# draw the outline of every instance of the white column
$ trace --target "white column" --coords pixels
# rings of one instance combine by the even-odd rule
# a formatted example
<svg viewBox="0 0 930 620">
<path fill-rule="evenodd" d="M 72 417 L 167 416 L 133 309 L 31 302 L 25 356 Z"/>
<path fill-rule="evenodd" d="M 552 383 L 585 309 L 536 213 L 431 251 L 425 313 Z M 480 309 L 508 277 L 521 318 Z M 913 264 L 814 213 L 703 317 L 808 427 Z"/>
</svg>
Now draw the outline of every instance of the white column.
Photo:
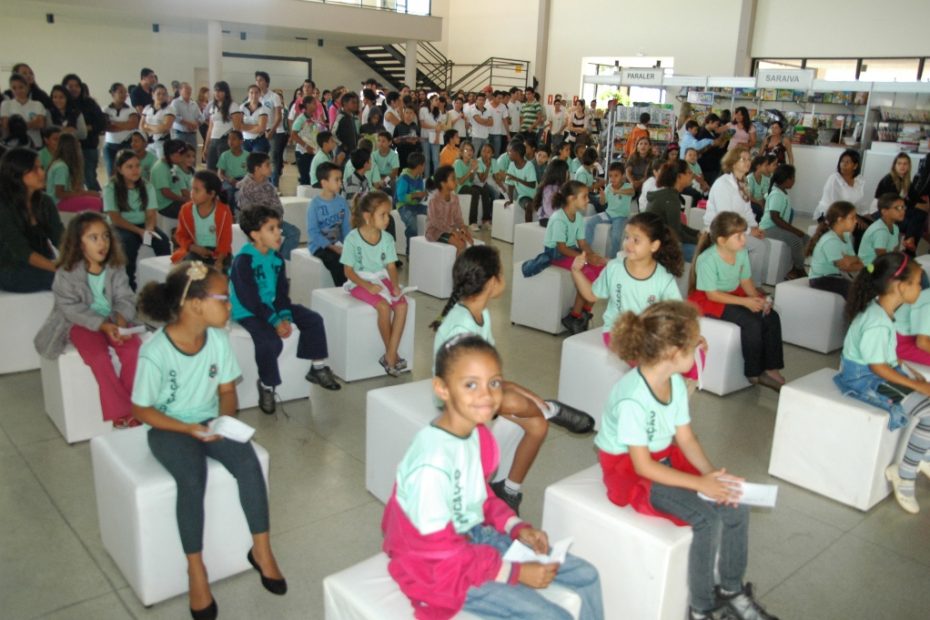
<svg viewBox="0 0 930 620">
<path fill-rule="evenodd" d="M 222 80 L 222 27 L 219 21 L 209 21 L 207 25 L 208 55 L 208 69 L 210 88 L 218 81 Z"/>
<path fill-rule="evenodd" d="M 529 72 L 528 81 L 529 86 L 533 86 L 533 76 L 539 81 L 538 89 L 538 93 L 542 94 L 545 87 L 545 77 L 547 66 L 549 40 L 550 18 L 550 0 L 539 0 L 538 7 L 538 19 L 536 55 Z M 544 105 L 546 101 L 541 101 Z"/>
<path fill-rule="evenodd" d="M 413 90 L 416 86 L 416 67 L 417 47 L 418 43 L 417 40 L 407 40 L 405 49 L 404 82 Z"/>
<path fill-rule="evenodd" d="M 737 43 L 737 47 L 735 51 L 734 66 L 734 76 L 746 76 L 750 75 L 752 63 L 752 57 L 751 50 L 757 0 L 740 0 L 738 8 L 740 19 Z"/>
</svg>

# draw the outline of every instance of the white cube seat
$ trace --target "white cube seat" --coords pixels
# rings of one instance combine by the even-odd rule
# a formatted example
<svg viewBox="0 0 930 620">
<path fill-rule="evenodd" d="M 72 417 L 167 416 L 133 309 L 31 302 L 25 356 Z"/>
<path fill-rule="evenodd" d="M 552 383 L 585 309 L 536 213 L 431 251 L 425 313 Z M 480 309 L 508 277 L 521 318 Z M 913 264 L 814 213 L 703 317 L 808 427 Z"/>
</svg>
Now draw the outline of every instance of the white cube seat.
<svg viewBox="0 0 930 620">
<path fill-rule="evenodd" d="M 232 225 L 232 240 L 231 247 L 233 256 L 236 256 L 249 241 L 248 237 L 242 230 L 239 224 L 237 223 Z"/>
<path fill-rule="evenodd" d="M 312 291 L 321 288 L 334 288 L 333 276 L 320 259 L 310 254 L 308 247 L 303 247 L 292 250 L 288 274 L 290 279 L 290 297 L 293 303 L 297 303 L 310 308 Z"/>
<path fill-rule="evenodd" d="M 457 194 L 458 199 L 463 222 L 467 225 L 469 224 L 470 207 L 472 198 L 472 196 L 467 194 Z M 478 221 L 480 222 L 481 208 L 479 199 L 479 217 Z"/>
<path fill-rule="evenodd" d="M 340 287 L 330 288 L 320 288 L 313 291 L 311 307 L 323 317 L 329 353 L 329 365 L 336 375 L 346 382 L 382 376 L 386 373 L 378 361 L 384 353 L 384 346 L 377 328 L 377 312 L 374 307 L 357 299 Z M 407 296 L 408 307 L 404 330 L 397 354 L 409 362 L 406 372 L 414 369 L 415 298 Z"/>
<path fill-rule="evenodd" d="M 140 258 L 137 263 L 136 279 L 137 285 L 137 290 L 141 291 L 144 286 L 150 282 L 162 283 L 166 281 L 168 275 L 174 265 L 171 261 L 171 256 L 166 255 L 164 256 L 153 256 L 145 258 Z"/>
<path fill-rule="evenodd" d="M 396 208 L 391 210 L 390 214 L 394 221 L 395 227 L 395 251 L 398 256 L 406 255 L 406 245 L 405 226 L 398 210 Z"/>
<path fill-rule="evenodd" d="M 519 223 L 514 227 L 513 238 L 513 261 L 520 262 L 532 259 L 543 252 L 546 229 L 537 222 L 531 222 L 529 223 Z"/>
<path fill-rule="evenodd" d="M 701 334 L 707 341 L 708 347 L 704 369 L 701 377 L 704 389 L 720 396 L 751 386 L 744 374 L 744 360 L 741 347 L 741 331 L 739 325 L 710 317 L 701 317 L 699 321 Z"/>
<path fill-rule="evenodd" d="M 310 199 L 299 196 L 287 197 L 279 197 L 284 211 L 283 220 L 291 224 L 300 229 L 300 242 L 305 244 L 308 240 L 307 221 L 307 213 L 309 209 Z"/>
<path fill-rule="evenodd" d="M 505 206 L 507 201 L 503 199 L 493 200 L 492 207 L 492 215 L 493 213 L 491 237 L 509 243 L 514 243 L 514 230 L 516 222 L 515 214 L 516 208 L 513 204 Z"/>
<path fill-rule="evenodd" d="M 432 379 L 418 381 L 372 390 L 367 393 L 366 410 L 366 489 L 384 504 L 388 501 L 395 483 L 396 469 L 412 442 L 417 432 L 432 422 L 440 413 L 433 399 Z M 523 436 L 523 431 L 518 425 L 500 416 L 490 426 L 499 447 L 501 460 L 494 480 L 502 479 L 509 473 L 515 450 Z"/>
<path fill-rule="evenodd" d="M 846 329 L 844 314 L 845 299 L 832 292 L 810 288 L 809 278 L 799 278 L 778 283 L 775 289 L 774 305 L 781 319 L 783 341 L 823 353 L 827 353 L 842 348 Z"/>
<path fill-rule="evenodd" d="M 140 427 L 92 438 L 91 450 L 99 525 L 103 545 L 143 605 L 150 605 L 188 592 L 187 564 L 177 527 L 176 514 L 177 487 L 174 479 L 154 457 L 147 444 L 147 428 Z M 203 557 L 210 579 L 214 582 L 251 569 L 246 556 L 252 545 L 252 538 L 239 501 L 238 486 L 234 478 L 218 461 L 207 459 L 208 479 L 204 502 L 205 515 Z M 253 443 L 267 483 L 269 457 L 265 448 Z"/>
<path fill-rule="evenodd" d="M 426 230 L 428 222 L 428 216 L 424 214 L 417 214 L 417 236 L 421 236 L 425 235 Z"/>
<path fill-rule="evenodd" d="M 168 235 L 169 239 L 173 239 L 172 231 L 178 227 L 178 219 L 170 218 L 158 213 L 156 220 L 156 226 Z"/>
<path fill-rule="evenodd" d="M 763 281 L 765 284 L 773 286 L 783 281 L 788 272 L 792 269 L 793 263 L 790 249 L 788 245 L 782 241 L 776 239 L 768 238 L 765 240 L 768 245 L 767 266 Z"/>
<path fill-rule="evenodd" d="M 431 242 L 421 235 L 411 239 L 411 246 L 409 261 L 409 285 L 418 287 L 418 291 L 442 299 L 448 298 L 452 292 L 452 269 L 456 256 L 455 247 L 450 244 L 438 242 Z M 473 239 L 474 245 L 484 245 L 483 241 L 479 239 Z"/>
<path fill-rule="evenodd" d="M 784 385 L 780 392 L 768 474 L 865 512 L 890 494 L 890 486 L 884 476 L 884 470 L 894 459 L 903 431 L 889 431 L 887 427 L 889 417 L 887 412 L 842 394 L 832 379 L 838 371 L 830 368 L 824 368 Z"/>
<path fill-rule="evenodd" d="M 574 540 L 571 551 L 594 565 L 598 570 L 603 588 L 605 618 L 625 618 L 641 620 L 680 620 L 686 617 L 688 606 L 687 569 L 692 533 L 691 528 L 677 526 L 667 519 L 639 514 L 631 507 L 618 507 L 608 499 L 600 465 L 594 465 L 547 487 L 545 493 L 542 528 L 553 542 L 571 536 Z"/>
<path fill-rule="evenodd" d="M 4 319 L 0 325 L 0 341 L 6 354 L 0 357 L 0 374 L 19 372 L 40 368 L 40 358 L 33 344 L 33 340 L 52 310 L 54 303 L 53 294 L 49 291 L 29 293 L 16 293 L 0 290 L 0 315 Z"/>
<path fill-rule="evenodd" d="M 322 190 L 319 188 L 315 188 L 310 185 L 298 185 L 296 189 L 296 197 L 302 198 L 307 200 L 308 204 L 310 200 L 321 194 Z"/>
<path fill-rule="evenodd" d="M 250 334 L 239 323 L 229 322 L 229 338 L 232 349 L 241 370 L 241 378 L 237 385 L 238 403 L 240 410 L 258 406 L 258 370 L 254 354 L 254 342 Z M 297 359 L 297 350 L 299 331 L 295 324 L 292 335 L 282 340 L 283 348 L 278 358 L 278 366 L 282 384 L 275 388 L 277 396 L 284 402 L 294 400 L 309 398 L 311 384 L 304 378 L 310 367 L 310 360 Z"/>
<path fill-rule="evenodd" d="M 527 278 L 522 273 L 522 261 L 514 264 L 511 306 L 511 322 L 554 334 L 558 334 L 565 330 L 560 321 L 570 310 L 575 300 L 576 290 L 569 270 L 551 266 L 534 276 Z"/>
<path fill-rule="evenodd" d="M 597 328 L 569 337 L 563 341 L 559 377 L 558 400 L 586 412 L 595 419 L 595 429 L 599 429 L 604 408 L 611 390 L 629 369 L 628 365 L 622 361 L 604 345 L 602 329 Z"/>
<path fill-rule="evenodd" d="M 41 377 L 45 411 L 67 443 L 71 444 L 111 432 L 113 428 L 112 423 L 104 420 L 99 395 L 98 385 L 90 367 L 86 365 L 75 347 L 69 344 L 65 350 L 54 360 L 42 357 L 40 361 Z"/>
<path fill-rule="evenodd" d="M 704 219 L 706 213 L 705 209 L 695 207 L 690 210 L 687 215 L 687 224 L 689 227 L 699 231 L 705 230 Z"/>
<path fill-rule="evenodd" d="M 324 620 L 407 620 L 412 618 L 413 608 L 411 603 L 388 572 L 388 556 L 382 553 L 323 579 L 324 601 Z M 575 620 L 579 617 L 582 601 L 576 593 L 553 583 L 549 588 L 539 591 L 541 595 L 569 612 Z M 463 611 L 454 616 L 455 620 L 478 620 L 475 615 Z"/>
</svg>

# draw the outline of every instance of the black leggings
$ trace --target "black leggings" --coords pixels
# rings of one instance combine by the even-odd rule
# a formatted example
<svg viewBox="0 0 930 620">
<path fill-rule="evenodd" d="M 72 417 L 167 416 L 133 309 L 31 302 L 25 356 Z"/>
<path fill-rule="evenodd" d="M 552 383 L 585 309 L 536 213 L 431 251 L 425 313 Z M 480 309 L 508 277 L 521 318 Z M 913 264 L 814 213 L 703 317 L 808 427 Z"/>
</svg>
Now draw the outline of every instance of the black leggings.
<svg viewBox="0 0 930 620">
<path fill-rule="evenodd" d="M 744 359 L 744 376 L 749 377 L 758 377 L 764 370 L 776 370 L 784 367 L 780 318 L 776 311 L 772 310 L 767 315 L 760 312 L 753 312 L 742 306 L 727 304 L 720 318 L 737 325 L 741 328 L 741 346 Z"/>
<path fill-rule="evenodd" d="M 844 277 L 828 276 L 809 279 L 809 287 L 816 289 L 831 292 L 840 296 L 844 299 L 847 299 L 849 290 L 851 285 L 851 280 Z"/>
<path fill-rule="evenodd" d="M 259 461 L 251 443 L 241 443 L 225 439 L 212 442 L 203 442 L 188 435 L 153 428 L 148 431 L 148 443 L 154 456 L 168 471 L 177 483 L 176 516 L 184 554 L 201 553 L 203 544 L 204 512 L 204 498 L 207 481 L 207 457 L 217 460 L 237 479 L 240 501 L 252 535 L 269 531 L 269 514 L 266 487 Z"/>
<path fill-rule="evenodd" d="M 330 273 L 334 282 L 334 285 L 338 287 L 343 285 L 347 280 L 344 267 L 341 262 L 341 256 L 335 252 L 328 248 L 322 248 L 314 253 L 315 257 L 319 258 Z"/>
<path fill-rule="evenodd" d="M 492 218 L 492 198 L 490 192 L 490 187 L 471 185 L 458 191 L 461 195 L 471 195 L 469 215 L 469 224 L 474 224 L 480 221 L 485 221 L 490 222 Z M 482 208 L 481 219 L 479 221 L 479 199 Z"/>
</svg>

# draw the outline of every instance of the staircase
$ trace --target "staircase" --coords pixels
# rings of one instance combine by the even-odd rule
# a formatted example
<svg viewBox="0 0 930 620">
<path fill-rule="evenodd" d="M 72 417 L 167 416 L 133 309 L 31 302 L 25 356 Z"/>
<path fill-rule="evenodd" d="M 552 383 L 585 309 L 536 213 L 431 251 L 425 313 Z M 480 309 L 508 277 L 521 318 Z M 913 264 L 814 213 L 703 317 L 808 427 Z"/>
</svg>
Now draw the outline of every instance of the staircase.
<svg viewBox="0 0 930 620">
<path fill-rule="evenodd" d="M 404 82 L 405 72 L 405 44 L 387 44 L 383 45 L 372 45 L 350 46 L 346 49 L 371 68 L 389 84 L 398 90 Z M 453 63 L 429 42 L 422 41 L 417 44 L 416 87 L 436 91 L 448 88 L 450 82 Z"/>
</svg>

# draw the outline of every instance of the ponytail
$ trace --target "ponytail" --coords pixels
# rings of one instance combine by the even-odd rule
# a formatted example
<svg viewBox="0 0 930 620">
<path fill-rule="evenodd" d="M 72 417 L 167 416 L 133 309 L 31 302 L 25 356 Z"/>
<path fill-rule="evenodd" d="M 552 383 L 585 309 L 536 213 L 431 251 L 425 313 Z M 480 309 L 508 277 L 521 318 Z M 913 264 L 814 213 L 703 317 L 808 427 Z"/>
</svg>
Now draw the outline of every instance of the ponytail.
<svg viewBox="0 0 930 620">
<path fill-rule="evenodd" d="M 455 261 L 452 272 L 453 278 L 453 289 L 449 299 L 438 318 L 429 325 L 433 331 L 437 331 L 444 318 L 456 304 L 480 293 L 490 279 L 501 276 L 502 266 L 498 250 L 492 246 L 484 245 L 468 247 Z"/>
<path fill-rule="evenodd" d="M 817 244 L 823 235 L 827 233 L 835 225 L 837 221 L 849 216 L 850 213 L 856 210 L 855 204 L 845 201 L 837 201 L 830 205 L 823 219 L 818 225 L 817 229 L 806 249 L 806 256 L 811 256 Z"/>
<path fill-rule="evenodd" d="M 207 287 L 211 278 L 222 275 L 219 271 L 198 261 L 185 261 L 175 266 L 169 273 L 164 282 L 148 282 L 138 294 L 136 307 L 141 314 L 157 322 L 168 323 L 176 321 L 180 315 L 182 296 L 186 295 L 186 300 L 206 298 L 207 294 Z"/>
<path fill-rule="evenodd" d="M 891 252 L 877 257 L 874 262 L 861 270 L 853 282 L 848 295 L 845 311 L 847 320 L 850 322 L 876 298 L 886 293 L 891 283 L 895 281 L 905 281 L 910 277 L 913 270 L 919 268 L 916 262 L 909 260 L 908 256 L 900 252 Z"/>
<path fill-rule="evenodd" d="M 583 190 L 587 190 L 587 186 L 582 182 L 574 180 L 570 180 L 561 185 L 561 186 L 554 196 L 552 202 L 553 210 L 558 210 L 562 209 L 567 205 L 568 199 L 579 194 Z"/>
</svg>

